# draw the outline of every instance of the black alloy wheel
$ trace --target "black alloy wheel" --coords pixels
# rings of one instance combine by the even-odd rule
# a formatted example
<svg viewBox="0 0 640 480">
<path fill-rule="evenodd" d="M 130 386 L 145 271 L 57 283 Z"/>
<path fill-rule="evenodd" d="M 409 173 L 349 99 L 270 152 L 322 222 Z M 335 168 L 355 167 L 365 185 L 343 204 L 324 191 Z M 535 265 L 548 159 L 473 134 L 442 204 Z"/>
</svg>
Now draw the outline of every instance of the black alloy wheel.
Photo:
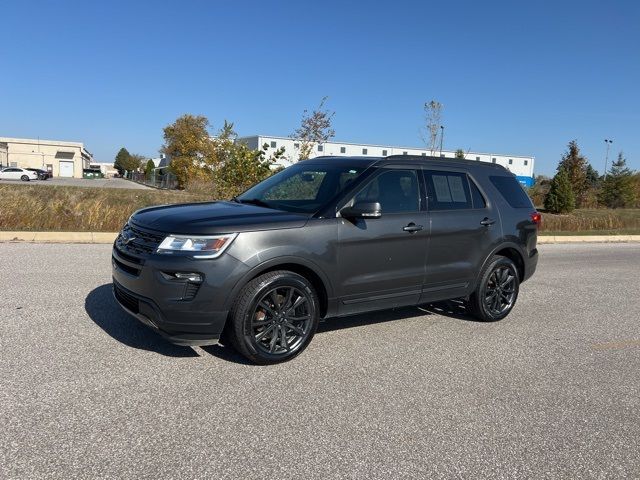
<svg viewBox="0 0 640 480">
<path fill-rule="evenodd" d="M 481 271 L 478 284 L 475 290 L 470 296 L 466 303 L 469 313 L 481 321 L 497 321 L 507 316 L 513 308 L 516 302 L 519 290 L 519 275 L 515 264 L 511 259 L 498 255 L 494 255 Z"/>
<path fill-rule="evenodd" d="M 493 316 L 498 316 L 511 309 L 514 303 L 516 294 L 516 279 L 517 273 L 507 266 L 500 266 L 492 271 L 485 287 L 484 296 L 485 309 Z"/>
<path fill-rule="evenodd" d="M 293 286 L 277 287 L 267 292 L 257 303 L 251 321 L 252 332 L 257 346 L 262 352 L 273 355 L 283 354 L 296 349 L 307 338 L 312 324 L 310 308 L 311 304 L 310 296 L 306 293 Z"/>
<path fill-rule="evenodd" d="M 225 335 L 236 349 L 255 364 L 271 364 L 289 360 L 304 350 L 315 334 L 319 319 L 319 304 L 317 295 L 311 283 L 301 275 L 289 271 L 279 270 L 261 275 L 249 282 L 238 294 L 225 329 Z"/>
</svg>

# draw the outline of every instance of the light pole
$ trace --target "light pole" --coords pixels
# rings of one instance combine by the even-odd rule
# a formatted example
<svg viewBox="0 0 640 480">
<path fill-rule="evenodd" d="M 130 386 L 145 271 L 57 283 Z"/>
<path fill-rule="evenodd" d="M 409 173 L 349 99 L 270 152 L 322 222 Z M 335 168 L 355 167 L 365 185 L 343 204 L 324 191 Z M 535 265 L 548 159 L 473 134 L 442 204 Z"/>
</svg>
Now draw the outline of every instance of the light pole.
<svg viewBox="0 0 640 480">
<path fill-rule="evenodd" d="M 440 126 L 441 130 L 440 148 L 440 156 L 442 156 L 443 141 L 444 133 L 444 126 L 442 125 Z"/>
<path fill-rule="evenodd" d="M 604 139 L 604 140 L 606 144 L 606 155 L 605 159 L 604 176 L 606 179 L 607 173 L 608 157 L 610 145 L 613 143 L 613 140 L 609 139 Z"/>
</svg>

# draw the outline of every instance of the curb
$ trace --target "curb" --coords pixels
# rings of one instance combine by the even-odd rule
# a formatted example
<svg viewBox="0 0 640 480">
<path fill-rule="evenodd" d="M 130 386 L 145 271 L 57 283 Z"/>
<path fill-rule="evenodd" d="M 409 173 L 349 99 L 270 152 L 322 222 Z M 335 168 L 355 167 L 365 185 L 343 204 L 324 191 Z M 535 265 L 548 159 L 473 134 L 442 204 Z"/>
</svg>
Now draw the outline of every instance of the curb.
<svg viewBox="0 0 640 480">
<path fill-rule="evenodd" d="M 77 243 L 110 244 L 114 242 L 118 234 L 117 232 L 41 232 L 17 231 L 0 231 L 0 242 L 19 242 L 42 243 Z M 570 236 L 556 235 L 539 235 L 537 244 L 593 243 L 640 243 L 640 235 L 574 235 Z"/>
<path fill-rule="evenodd" d="M 0 231 L 0 242 L 20 242 L 43 243 L 81 243 L 112 244 L 119 233 L 105 232 L 39 232 L 17 231 Z"/>
<path fill-rule="evenodd" d="M 636 243 L 640 242 L 640 235 L 566 235 L 568 236 L 560 235 L 555 236 L 553 235 L 539 235 L 537 243 L 540 244 L 554 244 L 577 243 Z"/>
</svg>

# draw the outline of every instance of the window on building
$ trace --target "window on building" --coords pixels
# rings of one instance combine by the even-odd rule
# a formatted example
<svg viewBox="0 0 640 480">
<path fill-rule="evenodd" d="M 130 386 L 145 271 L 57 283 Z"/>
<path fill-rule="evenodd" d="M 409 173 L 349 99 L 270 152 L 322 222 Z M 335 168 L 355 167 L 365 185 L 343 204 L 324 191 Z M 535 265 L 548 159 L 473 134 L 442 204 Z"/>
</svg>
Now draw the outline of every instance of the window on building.
<svg viewBox="0 0 640 480">
<path fill-rule="evenodd" d="M 445 158 L 445 154 L 440 154 L 440 156 L 441 158 Z"/>
<path fill-rule="evenodd" d="M 476 156 L 476 161 L 480 161 L 480 157 L 478 156 Z"/>
<path fill-rule="evenodd" d="M 496 163 L 496 158 L 494 158 L 496 157 L 492 158 L 492 163 Z"/>
<path fill-rule="evenodd" d="M 318 152 L 322 152 L 323 150 L 323 145 L 318 145 L 317 150 Z"/>
<path fill-rule="evenodd" d="M 512 165 L 513 164 L 513 160 L 511 159 L 508 160 L 509 165 Z"/>
<path fill-rule="evenodd" d="M 276 148 L 276 141 L 271 141 L 270 144 L 271 148 Z"/>
<path fill-rule="evenodd" d="M 387 156 L 387 150 L 385 149 L 386 150 L 382 150 L 382 156 Z"/>
<path fill-rule="evenodd" d="M 403 155 L 407 155 L 409 153 L 407 151 L 403 151 Z"/>
<path fill-rule="evenodd" d="M 346 153 L 346 147 L 340 147 L 340 153 Z"/>
<path fill-rule="evenodd" d="M 524 160 L 524 165 L 527 166 L 528 164 L 528 160 Z"/>
<path fill-rule="evenodd" d="M 422 156 L 426 156 L 426 153 L 424 152 L 421 153 Z"/>
<path fill-rule="evenodd" d="M 294 143 L 294 148 L 297 149 L 299 148 L 299 143 Z"/>
<path fill-rule="evenodd" d="M 362 150 L 362 154 L 365 155 L 367 155 L 368 150 L 367 148 L 363 148 Z"/>
</svg>

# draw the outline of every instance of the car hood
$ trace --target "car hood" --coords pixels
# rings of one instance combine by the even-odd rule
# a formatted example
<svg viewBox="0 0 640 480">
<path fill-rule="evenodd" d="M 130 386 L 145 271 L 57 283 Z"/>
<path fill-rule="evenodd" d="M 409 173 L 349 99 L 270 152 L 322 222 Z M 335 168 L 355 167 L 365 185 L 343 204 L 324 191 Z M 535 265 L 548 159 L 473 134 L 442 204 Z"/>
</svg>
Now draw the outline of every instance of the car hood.
<svg viewBox="0 0 640 480">
<path fill-rule="evenodd" d="M 225 233 L 304 227 L 310 216 L 250 205 L 224 201 L 215 202 L 166 205 L 147 208 L 137 211 L 130 220 L 137 226 L 169 234 L 187 234 L 210 235 Z"/>
</svg>

